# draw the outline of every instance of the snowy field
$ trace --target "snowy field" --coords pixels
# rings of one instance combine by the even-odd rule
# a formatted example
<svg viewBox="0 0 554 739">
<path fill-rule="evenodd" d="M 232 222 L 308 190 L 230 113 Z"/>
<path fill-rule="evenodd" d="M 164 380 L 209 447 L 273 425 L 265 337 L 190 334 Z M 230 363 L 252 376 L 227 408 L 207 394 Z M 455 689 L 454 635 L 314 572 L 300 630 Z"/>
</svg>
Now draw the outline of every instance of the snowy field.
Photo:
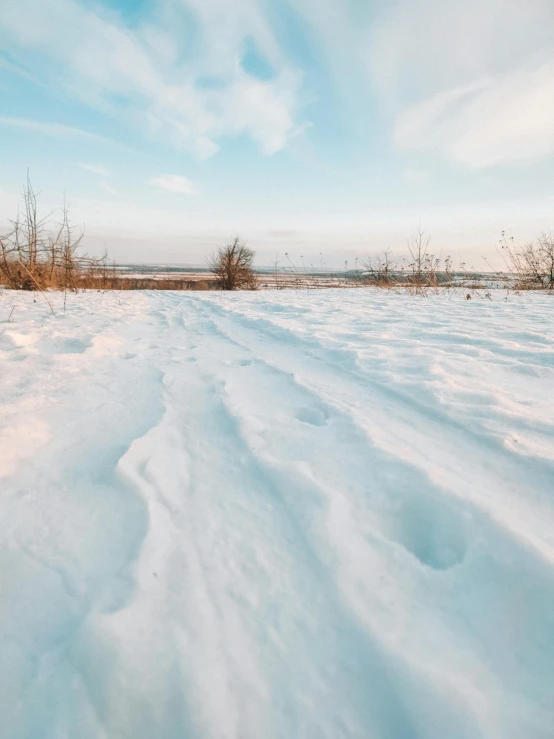
<svg viewBox="0 0 554 739">
<path fill-rule="evenodd" d="M 53 295 L 55 318 L 39 295 L 0 294 L 0 634 L 0 735 L 1 739 L 550 739 L 554 738 L 554 296 L 534 294 L 491 301 L 433 296 L 421 298 L 370 290 L 244 293 L 96 293 L 69 295 L 65 314 L 62 294 Z"/>
</svg>

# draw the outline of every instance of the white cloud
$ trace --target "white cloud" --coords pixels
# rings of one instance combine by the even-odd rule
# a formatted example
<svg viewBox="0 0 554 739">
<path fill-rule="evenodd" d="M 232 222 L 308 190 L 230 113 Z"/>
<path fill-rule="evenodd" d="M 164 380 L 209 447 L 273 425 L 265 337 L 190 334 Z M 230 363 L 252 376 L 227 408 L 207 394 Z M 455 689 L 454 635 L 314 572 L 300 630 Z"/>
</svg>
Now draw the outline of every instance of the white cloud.
<svg viewBox="0 0 554 739">
<path fill-rule="evenodd" d="M 180 175 L 163 175 L 152 178 L 149 184 L 172 193 L 188 195 L 192 195 L 196 193 L 196 190 L 190 180 Z"/>
<path fill-rule="evenodd" d="M 79 163 L 78 166 L 83 169 L 91 173 L 104 177 L 108 177 L 110 173 L 107 169 L 102 166 L 98 165 L 94 165 L 83 163 Z"/>
<path fill-rule="evenodd" d="M 382 14 L 378 14 L 370 30 L 366 53 L 373 80 L 383 97 L 391 103 L 403 105 L 407 99 L 415 100 L 429 97 L 441 90 L 468 86 L 488 75 L 492 77 L 519 69 L 537 55 L 551 55 L 553 50 L 554 5 L 551 0 L 433 0 L 398 0 L 384 4 Z"/>
<path fill-rule="evenodd" d="M 533 161 L 552 154 L 554 149 L 554 2 L 548 0 L 398 0 L 385 6 L 368 36 L 366 59 L 373 84 L 390 119 L 395 121 L 395 141 L 402 151 L 424 151 L 468 167 L 487 167 L 510 161 Z"/>
<path fill-rule="evenodd" d="M 99 141 L 112 143 L 104 137 L 76 128 L 53 122 L 42 122 L 19 118 L 1 116 L 0 119 L 0 125 L 7 126 L 29 130 L 52 136 L 67 137 L 79 137 Z"/>
<path fill-rule="evenodd" d="M 179 147 L 195 151 L 200 157 L 212 155 L 218 148 L 218 139 L 228 134 L 246 134 L 254 138 L 265 152 L 272 153 L 284 147 L 289 138 L 297 132 L 296 118 L 299 102 L 299 75 L 285 62 L 257 0 L 230 3 L 219 0 L 160 0 L 158 21 L 142 27 L 129 29 L 114 15 L 109 16 L 77 0 L 4 0 L 0 17 L 0 40 L 14 58 L 33 61 L 44 77 L 89 105 L 123 118 L 129 125 L 137 125 Z M 242 44 L 251 37 L 274 69 L 274 78 L 262 81 L 246 74 L 240 63 Z M 201 53 L 196 54 L 191 43 L 191 11 L 200 26 L 194 40 Z M 215 80 L 216 85 L 205 85 L 205 79 Z"/>
<path fill-rule="evenodd" d="M 453 161 L 469 167 L 479 168 L 515 161 L 529 161 L 554 155 L 554 59 L 536 68 L 484 80 L 471 86 L 439 93 L 405 110 L 398 116 L 395 132 L 397 146 L 407 151 L 423 151 L 439 153 Z"/>
</svg>

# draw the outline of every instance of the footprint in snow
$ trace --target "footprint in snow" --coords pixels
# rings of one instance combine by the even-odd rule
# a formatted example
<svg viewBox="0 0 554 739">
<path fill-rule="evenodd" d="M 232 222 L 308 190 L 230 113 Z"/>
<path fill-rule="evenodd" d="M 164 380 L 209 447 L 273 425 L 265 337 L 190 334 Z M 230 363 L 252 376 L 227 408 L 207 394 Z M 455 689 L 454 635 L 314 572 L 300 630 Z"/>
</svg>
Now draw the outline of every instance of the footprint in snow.
<svg viewBox="0 0 554 739">
<path fill-rule="evenodd" d="M 295 415 L 297 420 L 315 426 L 324 426 L 329 419 L 328 415 L 323 409 L 306 407 L 298 410 Z"/>
</svg>

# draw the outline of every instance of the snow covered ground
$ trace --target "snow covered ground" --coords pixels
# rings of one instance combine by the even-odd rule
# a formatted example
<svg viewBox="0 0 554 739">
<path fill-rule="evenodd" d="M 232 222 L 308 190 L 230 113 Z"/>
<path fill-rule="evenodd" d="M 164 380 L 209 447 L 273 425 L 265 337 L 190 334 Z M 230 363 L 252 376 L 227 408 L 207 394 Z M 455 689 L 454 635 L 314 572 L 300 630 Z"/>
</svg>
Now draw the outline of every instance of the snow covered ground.
<svg viewBox="0 0 554 739">
<path fill-rule="evenodd" d="M 69 296 L 65 313 L 62 295 L 53 295 L 55 318 L 39 295 L 0 294 L 0 737 L 12 739 L 553 739 L 554 727 L 554 297 L 534 294 L 495 301 L 413 297 L 369 290 L 305 292 L 217 293 L 90 293 Z"/>
</svg>

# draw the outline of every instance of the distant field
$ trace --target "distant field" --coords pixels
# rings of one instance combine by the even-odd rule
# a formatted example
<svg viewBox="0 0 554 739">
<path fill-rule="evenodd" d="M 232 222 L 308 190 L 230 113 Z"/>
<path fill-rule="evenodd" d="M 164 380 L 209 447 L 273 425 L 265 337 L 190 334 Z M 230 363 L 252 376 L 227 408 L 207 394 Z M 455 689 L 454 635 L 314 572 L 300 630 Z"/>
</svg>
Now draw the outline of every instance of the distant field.
<svg viewBox="0 0 554 739">
<path fill-rule="evenodd" d="M 298 269 L 294 267 L 262 267 L 254 268 L 259 280 L 259 285 L 262 289 L 307 288 L 357 287 L 365 285 L 370 277 L 367 270 L 356 269 L 350 270 L 340 270 L 329 268 L 316 268 Z M 203 266 L 152 264 L 128 264 L 116 266 L 117 277 L 139 280 L 149 280 L 166 281 L 185 280 L 189 282 L 210 282 L 214 276 Z M 459 285 L 463 284 L 485 288 L 511 286 L 513 278 L 502 273 L 452 272 L 450 281 L 444 285 Z M 408 277 L 408 273 L 396 272 L 394 276 L 400 283 Z"/>
</svg>

